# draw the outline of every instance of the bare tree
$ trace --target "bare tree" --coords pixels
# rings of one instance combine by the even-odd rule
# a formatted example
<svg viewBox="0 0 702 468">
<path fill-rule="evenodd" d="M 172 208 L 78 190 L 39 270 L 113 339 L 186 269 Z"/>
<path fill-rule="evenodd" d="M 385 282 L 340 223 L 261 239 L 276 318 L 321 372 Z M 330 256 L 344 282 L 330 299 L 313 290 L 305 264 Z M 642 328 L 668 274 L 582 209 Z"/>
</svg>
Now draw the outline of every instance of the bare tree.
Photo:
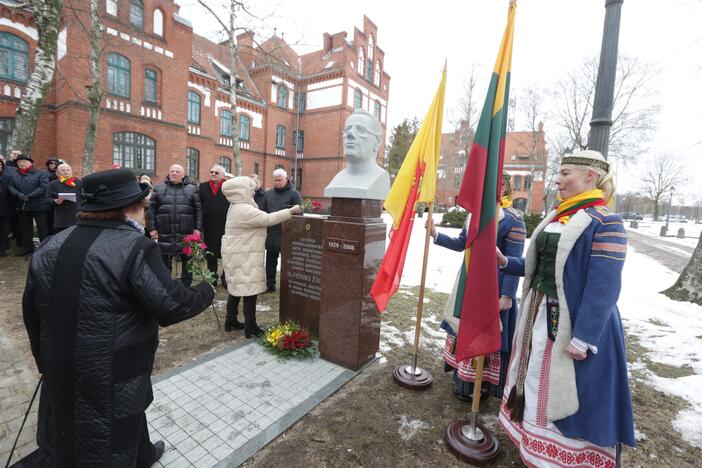
<svg viewBox="0 0 702 468">
<path fill-rule="evenodd" d="M 454 123 L 456 127 L 460 127 L 464 124 L 464 128 L 473 133 L 479 117 L 480 108 L 479 97 L 476 90 L 476 86 L 477 82 L 476 73 L 477 66 L 472 63 L 470 75 L 467 79 L 463 81 L 461 88 L 461 96 L 458 102 L 457 110 L 458 116 L 458 121 Z M 471 140 L 473 135 L 471 134 Z"/>
<path fill-rule="evenodd" d="M 676 185 L 683 183 L 685 181 L 684 172 L 684 166 L 678 158 L 668 154 L 661 154 L 653 157 L 649 162 L 645 170 L 643 178 L 643 191 L 648 194 L 653 203 L 653 219 L 657 221 L 659 213 L 659 203 L 663 195 Z"/>
<path fill-rule="evenodd" d="M 555 205 L 556 199 L 556 193 L 555 180 L 560 168 L 560 161 L 563 155 L 572 151 L 572 147 L 568 146 L 571 140 L 562 135 L 554 134 L 549 140 L 547 152 L 546 168 L 544 178 L 544 210 L 547 213 L 551 207 Z"/>
<path fill-rule="evenodd" d="M 660 106 L 656 101 L 657 94 L 652 83 L 658 72 L 657 67 L 635 57 L 621 56 L 618 61 L 613 106 L 612 126 L 609 139 L 609 155 L 619 158 L 624 162 L 630 161 L 635 155 L 639 154 L 653 132 Z M 587 149 L 589 142 L 589 123 L 591 118 L 598 70 L 597 58 L 589 58 L 580 67 L 558 82 L 552 94 L 554 108 L 552 118 L 556 125 L 570 140 L 570 147 L 574 149 Z"/>
<path fill-rule="evenodd" d="M 37 27 L 38 37 L 32 72 L 21 99 L 16 114 L 16 124 L 12 137 L 13 145 L 23 152 L 30 152 L 34 141 L 38 121 L 46 93 L 51 84 L 56 66 L 59 31 L 62 16 L 63 0 L 28 0 L 21 5 L 31 12 Z"/>
<path fill-rule="evenodd" d="M 541 154 L 546 152 L 543 129 L 543 121 L 545 114 L 543 107 L 544 93 L 542 89 L 532 85 L 530 85 L 521 90 L 521 98 L 515 105 L 514 114 L 519 113 L 524 121 L 525 129 L 529 134 L 529 139 L 524 141 L 519 140 L 519 146 L 520 154 L 529 154 L 529 169 L 531 173 L 532 180 L 537 180 L 539 175 L 544 181 L 545 186 L 548 170 L 548 159 L 547 154 Z M 531 191 L 528 191 L 527 212 L 530 209 L 532 200 Z M 546 159 L 547 164 L 541 169 L 539 161 L 542 159 Z"/>
<path fill-rule="evenodd" d="M 101 41 L 103 26 L 99 13 L 99 0 L 90 0 L 91 23 L 89 33 L 91 49 L 90 59 L 91 83 L 88 88 L 88 96 L 90 112 L 85 134 L 83 168 L 83 176 L 87 175 L 93 172 L 94 168 L 94 156 L 100 110 L 100 106 L 103 95 L 101 84 L 100 59 L 102 52 L 101 45 Z"/>
</svg>

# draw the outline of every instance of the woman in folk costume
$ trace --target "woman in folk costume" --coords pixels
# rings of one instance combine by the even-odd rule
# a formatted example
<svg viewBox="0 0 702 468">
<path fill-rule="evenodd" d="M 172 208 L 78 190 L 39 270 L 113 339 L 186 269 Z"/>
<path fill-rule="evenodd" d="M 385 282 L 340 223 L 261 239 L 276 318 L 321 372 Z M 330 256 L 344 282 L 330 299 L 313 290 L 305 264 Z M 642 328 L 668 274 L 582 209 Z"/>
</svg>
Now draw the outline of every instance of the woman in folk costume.
<svg viewBox="0 0 702 468">
<path fill-rule="evenodd" d="M 511 351 L 512 340 L 517 318 L 517 304 L 516 295 L 519 277 L 506 274 L 502 271 L 497 271 L 498 277 L 501 330 L 501 349 L 486 356 L 482 387 L 483 395 L 492 395 L 501 399 Z M 461 276 L 460 270 L 446 308 L 444 320 L 441 326 L 447 333 L 443 354 L 446 372 L 453 371 L 454 381 L 456 385 L 455 393 L 461 399 L 468 400 L 472 399 L 475 370 L 470 359 L 456 363 L 456 336 L 459 326 L 459 318 L 462 305 L 461 297 L 456 302 L 456 295 Z M 497 247 L 510 255 L 518 257 L 522 256 L 526 232 L 522 214 L 512 207 L 510 177 L 506 174 L 502 181 L 502 197 L 497 209 L 499 221 L 497 236 Z M 464 251 L 466 247 L 466 229 L 465 226 L 457 238 L 452 238 L 442 234 L 437 234 L 434 228 L 431 233 L 435 240 L 435 244 L 457 251 Z"/>
<path fill-rule="evenodd" d="M 560 203 L 535 230 L 525 258 L 502 255 L 498 250 L 498 265 L 508 274 L 525 276 L 522 300 L 499 420 L 505 431 L 519 449 L 521 458 L 528 466 L 549 467 L 577 466 L 618 467 L 621 444 L 635 445 L 632 409 L 628 383 L 623 327 L 616 304 L 621 289 L 621 276 L 626 250 L 626 233 L 620 216 L 610 211 L 605 204 L 614 197 L 614 185 L 609 165 L 597 151 L 584 151 L 563 157 L 557 181 Z"/>
</svg>

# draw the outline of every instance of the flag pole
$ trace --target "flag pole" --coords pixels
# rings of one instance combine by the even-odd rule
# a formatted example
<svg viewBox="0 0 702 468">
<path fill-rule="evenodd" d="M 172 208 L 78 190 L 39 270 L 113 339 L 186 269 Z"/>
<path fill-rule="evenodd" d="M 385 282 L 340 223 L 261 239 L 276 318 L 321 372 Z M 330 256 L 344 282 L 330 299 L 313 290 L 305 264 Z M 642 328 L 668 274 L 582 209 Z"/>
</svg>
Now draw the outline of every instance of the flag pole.
<svg viewBox="0 0 702 468">
<path fill-rule="evenodd" d="M 428 203 L 428 220 L 426 228 L 422 270 L 419 293 L 416 321 L 411 366 L 399 365 L 394 369 L 393 376 L 395 380 L 400 386 L 416 390 L 423 390 L 429 388 L 433 382 L 433 377 L 428 371 L 417 366 L 423 308 L 428 257 L 431 234 L 431 230 L 433 226 L 433 202 Z"/>
</svg>

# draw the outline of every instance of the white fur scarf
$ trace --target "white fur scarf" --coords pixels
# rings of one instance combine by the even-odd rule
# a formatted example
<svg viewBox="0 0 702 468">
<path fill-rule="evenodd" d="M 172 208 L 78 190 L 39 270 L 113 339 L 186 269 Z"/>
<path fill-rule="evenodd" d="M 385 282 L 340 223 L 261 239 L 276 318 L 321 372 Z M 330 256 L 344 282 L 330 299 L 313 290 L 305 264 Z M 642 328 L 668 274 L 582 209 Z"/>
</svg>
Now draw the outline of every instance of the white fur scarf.
<svg viewBox="0 0 702 468">
<path fill-rule="evenodd" d="M 547 410 L 547 420 L 551 422 L 562 419 L 577 412 L 579 407 L 573 360 L 565 351 L 572 338 L 572 327 L 570 314 L 564 291 L 563 277 L 566 261 L 575 243 L 583 232 L 590 225 L 591 219 L 583 209 L 574 214 L 566 225 L 559 239 L 555 270 L 555 275 L 560 312 L 557 334 L 552 353 L 549 386 Z M 525 257 L 525 272 L 517 331 L 514 338 L 513 353 L 511 360 L 512 365 L 519 362 L 521 346 L 526 318 L 527 297 L 537 263 L 536 239 L 556 215 L 556 210 L 550 212 L 534 231 L 531 236 L 531 241 Z"/>
</svg>

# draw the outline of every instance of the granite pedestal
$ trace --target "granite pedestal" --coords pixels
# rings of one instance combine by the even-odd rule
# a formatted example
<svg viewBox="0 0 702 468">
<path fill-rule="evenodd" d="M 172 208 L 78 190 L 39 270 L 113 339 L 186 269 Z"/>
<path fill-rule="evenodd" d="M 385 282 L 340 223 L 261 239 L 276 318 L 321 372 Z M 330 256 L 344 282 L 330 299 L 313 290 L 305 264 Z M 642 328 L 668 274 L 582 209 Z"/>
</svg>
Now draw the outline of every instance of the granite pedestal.
<svg viewBox="0 0 702 468">
<path fill-rule="evenodd" d="M 376 306 L 369 294 L 385 252 L 386 227 L 381 218 L 382 200 L 332 198 L 331 214 L 323 223 L 323 243 L 320 310 L 319 322 L 320 353 L 322 358 L 356 371 L 374 357 L 379 348 L 380 332 L 380 317 Z"/>
</svg>

